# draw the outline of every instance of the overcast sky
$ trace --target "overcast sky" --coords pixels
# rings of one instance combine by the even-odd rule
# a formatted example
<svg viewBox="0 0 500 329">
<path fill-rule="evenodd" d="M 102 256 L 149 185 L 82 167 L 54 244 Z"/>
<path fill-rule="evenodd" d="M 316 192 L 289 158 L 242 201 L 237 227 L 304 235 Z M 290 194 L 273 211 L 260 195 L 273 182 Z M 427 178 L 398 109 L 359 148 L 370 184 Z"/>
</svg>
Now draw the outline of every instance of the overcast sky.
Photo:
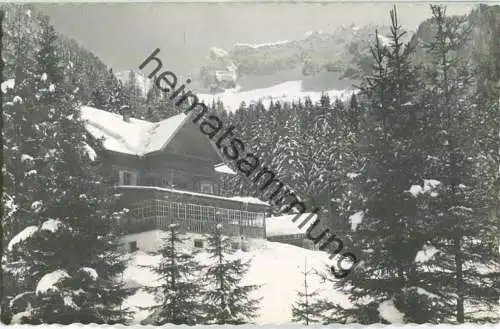
<svg viewBox="0 0 500 329">
<path fill-rule="evenodd" d="M 278 4 L 274 3 L 262 4 L 238 4 L 220 3 L 208 4 L 134 3 L 96 4 L 89 3 L 55 4 L 37 4 L 42 11 L 50 16 L 51 20 L 58 30 L 80 42 L 117 71 L 134 69 L 157 47 L 161 49 L 160 56 L 165 66 L 183 75 L 187 74 L 200 67 L 207 57 L 209 48 L 215 46 L 227 49 L 237 42 L 258 43 L 302 38 L 307 31 L 316 30 L 331 31 L 343 24 L 364 25 L 370 23 L 388 26 L 389 20 L 388 12 L 392 5 L 388 3 L 312 4 Z M 429 4 L 398 4 L 400 23 L 409 30 L 414 30 L 420 22 L 430 16 Z M 473 4 L 448 4 L 448 13 L 453 14 L 461 14 L 469 12 Z"/>
</svg>

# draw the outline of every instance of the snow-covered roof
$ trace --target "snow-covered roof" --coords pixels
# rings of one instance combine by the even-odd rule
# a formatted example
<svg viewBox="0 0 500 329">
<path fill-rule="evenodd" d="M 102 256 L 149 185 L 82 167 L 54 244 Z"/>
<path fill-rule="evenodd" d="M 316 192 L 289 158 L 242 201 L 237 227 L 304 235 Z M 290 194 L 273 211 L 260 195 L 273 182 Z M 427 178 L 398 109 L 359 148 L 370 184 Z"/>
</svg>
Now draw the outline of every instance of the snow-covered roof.
<svg viewBox="0 0 500 329">
<path fill-rule="evenodd" d="M 234 175 L 237 173 L 232 170 L 232 169 L 225 164 L 224 163 L 221 163 L 216 165 L 214 167 L 215 172 L 216 171 L 222 173 Z"/>
<path fill-rule="evenodd" d="M 292 219 L 298 214 L 293 214 L 285 215 L 274 217 L 268 217 L 266 220 L 266 236 L 281 236 L 286 235 L 305 234 L 309 226 L 313 224 L 316 219 L 317 215 L 315 215 L 301 228 L 297 227 L 312 213 L 304 213 L 296 222 L 292 222 Z"/>
<path fill-rule="evenodd" d="M 156 123 L 130 118 L 129 122 L 124 121 L 122 115 L 117 114 L 87 106 L 81 106 L 81 117 L 87 122 L 86 127 L 90 134 L 97 138 L 104 138 L 104 147 L 111 151 L 134 155 L 143 155 L 163 149 L 170 141 L 184 123 L 188 115 L 181 113 Z"/>
<path fill-rule="evenodd" d="M 148 132 L 148 144 L 147 144 L 144 152 L 145 154 L 161 150 L 167 145 L 176 133 L 184 123 L 187 117 L 184 113 L 180 113 L 169 118 L 161 121 L 155 124 L 153 128 Z"/>
</svg>

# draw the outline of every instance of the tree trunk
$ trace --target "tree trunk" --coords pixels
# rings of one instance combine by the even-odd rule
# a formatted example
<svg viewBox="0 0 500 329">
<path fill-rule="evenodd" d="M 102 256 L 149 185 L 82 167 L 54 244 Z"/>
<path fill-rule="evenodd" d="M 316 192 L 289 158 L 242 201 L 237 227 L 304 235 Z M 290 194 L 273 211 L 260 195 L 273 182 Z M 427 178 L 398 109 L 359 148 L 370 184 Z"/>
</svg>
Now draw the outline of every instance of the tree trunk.
<svg viewBox="0 0 500 329">
<path fill-rule="evenodd" d="M 455 239 L 455 254 L 456 276 L 457 297 L 456 314 L 456 318 L 458 323 L 464 323 L 464 302 L 463 279 L 463 261 L 462 254 L 460 248 L 461 237 L 459 237 Z"/>
</svg>

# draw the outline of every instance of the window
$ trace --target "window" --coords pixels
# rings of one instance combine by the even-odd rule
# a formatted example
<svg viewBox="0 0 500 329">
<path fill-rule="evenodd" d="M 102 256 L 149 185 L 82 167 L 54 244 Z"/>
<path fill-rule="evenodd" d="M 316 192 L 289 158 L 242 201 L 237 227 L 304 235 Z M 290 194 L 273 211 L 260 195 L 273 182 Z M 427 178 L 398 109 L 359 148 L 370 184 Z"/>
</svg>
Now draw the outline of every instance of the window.
<svg viewBox="0 0 500 329">
<path fill-rule="evenodd" d="M 205 181 L 200 184 L 200 187 L 201 193 L 209 194 L 213 194 L 214 190 L 213 188 L 213 184 L 210 182 Z"/>
<path fill-rule="evenodd" d="M 123 170 L 121 170 L 120 173 L 119 181 L 120 185 L 136 185 L 136 173 L 131 171 Z"/>
<path fill-rule="evenodd" d="M 174 176 L 175 178 L 174 171 L 172 170 L 168 170 L 165 174 L 161 176 L 161 186 L 166 187 L 170 187 L 174 185 Z"/>
<path fill-rule="evenodd" d="M 187 191 L 190 190 L 188 183 L 184 182 L 186 181 L 178 180 L 173 186 L 174 189 L 183 190 Z"/>
<path fill-rule="evenodd" d="M 145 180 L 145 185 L 148 186 L 158 186 L 159 184 L 159 179 L 157 177 L 151 176 L 147 176 Z"/>
<path fill-rule="evenodd" d="M 130 242 L 129 243 L 129 250 L 130 252 L 134 252 L 138 250 L 139 249 L 137 245 L 137 241 L 132 241 Z"/>
</svg>

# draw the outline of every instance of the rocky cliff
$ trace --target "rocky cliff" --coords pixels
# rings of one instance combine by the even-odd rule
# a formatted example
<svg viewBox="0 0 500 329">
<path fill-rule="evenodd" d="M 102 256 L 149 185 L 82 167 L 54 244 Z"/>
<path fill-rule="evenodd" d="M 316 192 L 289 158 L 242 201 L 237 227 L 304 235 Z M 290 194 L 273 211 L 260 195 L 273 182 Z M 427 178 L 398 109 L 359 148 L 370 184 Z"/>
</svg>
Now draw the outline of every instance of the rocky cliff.
<svg viewBox="0 0 500 329">
<path fill-rule="evenodd" d="M 335 84 L 335 80 L 343 80 L 350 81 L 358 78 L 369 70 L 371 62 L 369 46 L 374 40 L 377 27 L 372 25 L 361 27 L 352 25 L 341 27 L 330 33 L 319 31 L 309 32 L 301 40 L 282 41 L 256 45 L 239 43 L 234 45 L 232 49 L 227 51 L 219 48 L 212 48 L 207 59 L 207 64 L 200 69 L 198 78 L 202 86 L 213 92 L 239 85 L 243 90 L 266 87 L 270 85 L 293 80 L 308 80 L 311 90 L 324 88 L 325 79 Z M 387 27 L 378 28 L 380 42 L 387 42 L 385 35 L 389 32 Z"/>
<path fill-rule="evenodd" d="M 500 88 L 500 5 L 490 6 L 481 4 L 470 13 L 464 16 L 449 16 L 449 24 L 454 24 L 465 33 L 468 33 L 468 40 L 466 45 L 462 49 L 460 55 L 463 58 L 468 58 L 470 65 L 477 71 L 477 83 L 493 92 L 495 88 L 497 93 Z M 429 59 L 425 52 L 424 47 L 428 42 L 432 40 L 436 31 L 436 26 L 433 19 L 429 18 L 421 23 L 413 36 L 411 41 L 416 47 L 415 62 L 429 64 Z"/>
</svg>

